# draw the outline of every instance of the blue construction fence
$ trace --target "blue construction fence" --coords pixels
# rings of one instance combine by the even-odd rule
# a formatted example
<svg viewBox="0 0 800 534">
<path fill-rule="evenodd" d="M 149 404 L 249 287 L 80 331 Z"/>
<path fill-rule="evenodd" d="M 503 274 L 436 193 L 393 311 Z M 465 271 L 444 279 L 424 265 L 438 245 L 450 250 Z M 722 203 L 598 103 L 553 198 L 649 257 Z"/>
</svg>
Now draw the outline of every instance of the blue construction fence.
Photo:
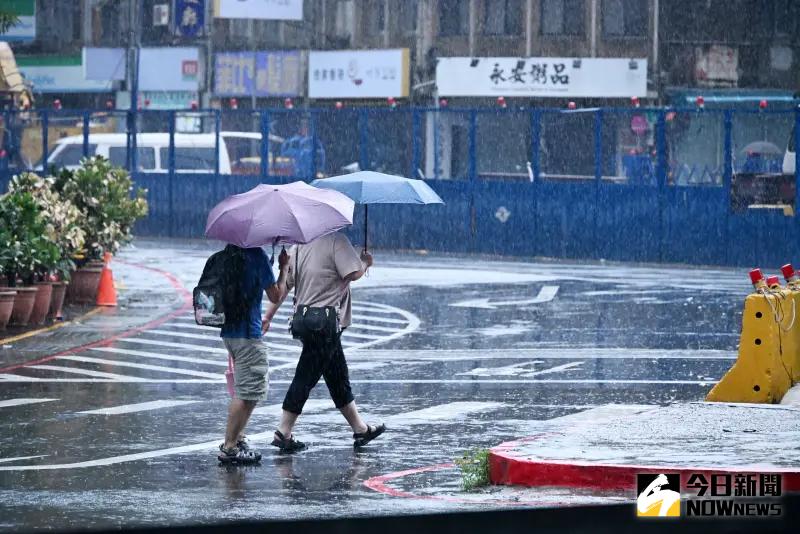
<svg viewBox="0 0 800 534">
<path fill-rule="evenodd" d="M 0 139 L 0 192 L 12 175 L 24 171 L 75 167 L 83 157 L 98 154 L 131 171 L 137 185 L 147 188 L 151 215 L 136 228 L 141 236 L 202 237 L 207 213 L 219 200 L 262 183 L 287 183 L 367 169 L 423 179 L 447 202 L 444 206 L 371 206 L 370 211 L 370 244 L 377 247 L 564 258 L 700 264 L 776 266 L 786 261 L 800 261 L 800 225 L 795 214 L 798 174 L 784 171 L 784 162 L 800 136 L 800 109 L 607 108 L 569 110 L 542 108 L 360 108 L 337 109 L 187 110 L 152 111 L 58 110 L 3 112 Z M 355 242 L 363 240 L 363 211 L 358 208 L 351 236 Z"/>
</svg>

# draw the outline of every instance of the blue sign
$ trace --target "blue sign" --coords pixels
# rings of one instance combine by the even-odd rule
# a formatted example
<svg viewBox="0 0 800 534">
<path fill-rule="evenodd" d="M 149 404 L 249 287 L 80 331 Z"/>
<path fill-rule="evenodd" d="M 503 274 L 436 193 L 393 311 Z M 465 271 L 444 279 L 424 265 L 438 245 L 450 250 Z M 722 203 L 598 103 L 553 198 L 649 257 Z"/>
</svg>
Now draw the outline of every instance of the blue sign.
<svg viewBox="0 0 800 534">
<path fill-rule="evenodd" d="M 253 96 L 262 97 L 295 96 L 300 95 L 301 71 L 300 53 L 296 51 L 277 52 L 242 52 L 218 53 L 215 57 L 214 80 L 214 93 L 218 96 Z"/>
<path fill-rule="evenodd" d="M 184 37 L 196 37 L 203 34 L 205 19 L 205 0 L 175 0 L 174 27 L 177 34 Z"/>
</svg>

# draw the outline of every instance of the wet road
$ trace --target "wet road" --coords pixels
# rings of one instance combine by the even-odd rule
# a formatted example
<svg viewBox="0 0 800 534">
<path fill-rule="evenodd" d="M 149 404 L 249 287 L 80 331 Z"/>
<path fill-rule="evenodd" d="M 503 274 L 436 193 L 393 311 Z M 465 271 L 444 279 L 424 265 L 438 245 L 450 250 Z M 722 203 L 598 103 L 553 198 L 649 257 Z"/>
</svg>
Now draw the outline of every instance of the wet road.
<svg viewBox="0 0 800 534">
<path fill-rule="evenodd" d="M 330 400 L 323 384 L 316 388 L 295 432 L 311 445 L 308 451 L 289 457 L 276 455 L 267 446 L 300 350 L 284 328 L 289 309 L 284 308 L 266 339 L 271 348 L 269 396 L 250 421 L 249 436 L 266 455 L 258 468 L 219 468 L 213 456 L 224 429 L 227 394 L 222 375 L 227 361 L 216 331 L 196 326 L 185 304 L 186 293 L 144 266 L 174 274 L 185 287 L 192 288 L 211 249 L 205 244 L 180 245 L 145 241 L 119 256 L 131 264 L 114 267 L 130 296 L 157 286 L 159 298 L 171 306 L 151 311 L 155 320 L 142 326 L 140 309 L 126 333 L 126 315 L 136 304 L 97 317 L 92 330 L 118 336 L 82 350 L 22 367 L 10 365 L 30 360 L 25 343 L 3 350 L 0 371 L 0 529 L 128 526 L 261 518 L 337 517 L 513 505 L 520 497 L 499 488 L 468 495 L 459 493 L 457 471 L 448 466 L 387 481 L 384 494 L 364 485 L 365 481 L 399 471 L 449 463 L 467 449 L 490 446 L 530 433 L 536 421 L 560 417 L 606 404 L 654 404 L 701 399 L 735 359 L 743 296 L 749 291 L 745 272 L 726 270 L 526 262 L 376 253 L 376 268 L 354 286 L 354 325 L 343 337 L 356 399 L 368 421 L 386 421 L 388 433 L 361 452 L 353 452 L 350 431 Z M 529 506 L 581 501 L 591 496 L 531 496 L 521 499 Z"/>
</svg>

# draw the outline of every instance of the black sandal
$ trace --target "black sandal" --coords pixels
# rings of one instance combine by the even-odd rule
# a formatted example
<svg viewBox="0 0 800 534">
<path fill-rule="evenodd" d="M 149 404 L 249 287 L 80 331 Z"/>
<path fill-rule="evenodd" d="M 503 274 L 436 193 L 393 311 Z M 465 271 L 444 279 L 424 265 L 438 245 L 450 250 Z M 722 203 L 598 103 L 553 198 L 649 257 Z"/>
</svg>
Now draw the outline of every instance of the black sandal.
<svg viewBox="0 0 800 534">
<path fill-rule="evenodd" d="M 261 459 L 261 455 L 259 452 L 251 450 L 245 450 L 239 447 L 225 448 L 223 443 L 219 446 L 220 452 L 218 459 L 221 464 L 232 464 L 249 465 L 258 464 Z"/>
<path fill-rule="evenodd" d="M 271 444 L 279 448 L 281 453 L 291 453 L 300 451 L 306 448 L 306 444 L 295 439 L 292 434 L 288 439 L 279 431 L 275 430 L 275 436 Z"/>
<path fill-rule="evenodd" d="M 383 423 L 376 426 L 367 425 L 367 431 L 363 433 L 353 433 L 354 443 L 354 448 L 363 447 L 371 441 L 381 435 L 386 430 L 386 426 Z"/>
</svg>

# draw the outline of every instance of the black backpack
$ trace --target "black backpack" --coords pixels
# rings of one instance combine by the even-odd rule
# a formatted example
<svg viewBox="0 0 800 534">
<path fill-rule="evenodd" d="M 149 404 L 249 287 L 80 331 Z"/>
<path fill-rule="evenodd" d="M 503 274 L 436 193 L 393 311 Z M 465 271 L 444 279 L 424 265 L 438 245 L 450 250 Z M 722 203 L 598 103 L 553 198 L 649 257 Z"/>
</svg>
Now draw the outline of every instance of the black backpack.
<svg viewBox="0 0 800 534">
<path fill-rule="evenodd" d="M 227 245 L 225 249 L 212 255 L 207 261 L 197 286 L 193 291 L 193 301 L 196 324 L 206 326 L 221 327 L 225 324 L 232 324 L 243 320 L 246 316 L 250 305 L 260 290 L 259 284 L 254 280 L 250 285 L 254 294 L 245 294 L 244 288 L 245 256 L 244 249 L 233 245 Z"/>
</svg>

